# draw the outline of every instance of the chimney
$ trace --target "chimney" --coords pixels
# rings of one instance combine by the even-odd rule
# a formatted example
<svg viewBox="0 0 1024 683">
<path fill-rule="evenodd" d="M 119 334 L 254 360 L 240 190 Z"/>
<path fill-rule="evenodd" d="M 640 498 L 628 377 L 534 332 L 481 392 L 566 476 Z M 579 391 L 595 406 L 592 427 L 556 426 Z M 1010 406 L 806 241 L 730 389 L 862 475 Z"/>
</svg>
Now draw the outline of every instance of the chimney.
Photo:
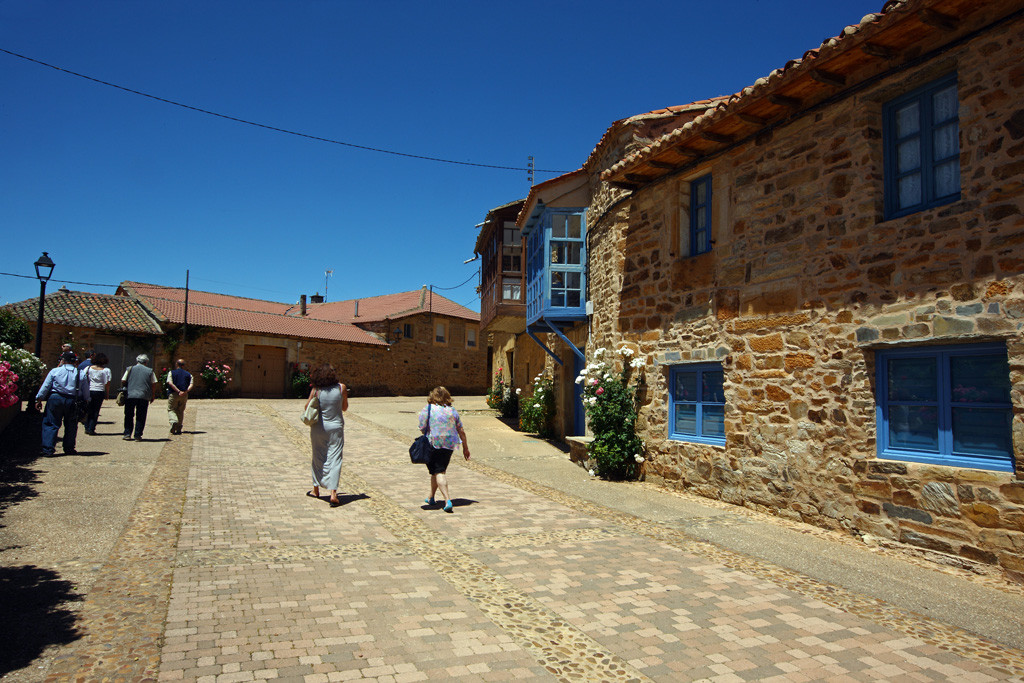
<svg viewBox="0 0 1024 683">
<path fill-rule="evenodd" d="M 307 315 L 307 297 L 305 294 L 301 294 L 299 303 L 300 305 L 300 315 L 304 317 Z"/>
<path fill-rule="evenodd" d="M 428 289 L 427 285 L 423 285 L 422 287 L 420 300 L 419 307 L 421 308 L 425 307 L 427 290 Z"/>
<path fill-rule="evenodd" d="M 354 317 L 359 317 L 359 301 L 358 299 L 354 301 Z"/>
<path fill-rule="evenodd" d="M 316 294 L 310 296 L 309 301 L 312 304 L 319 304 L 324 302 L 324 297 L 317 292 Z"/>
</svg>

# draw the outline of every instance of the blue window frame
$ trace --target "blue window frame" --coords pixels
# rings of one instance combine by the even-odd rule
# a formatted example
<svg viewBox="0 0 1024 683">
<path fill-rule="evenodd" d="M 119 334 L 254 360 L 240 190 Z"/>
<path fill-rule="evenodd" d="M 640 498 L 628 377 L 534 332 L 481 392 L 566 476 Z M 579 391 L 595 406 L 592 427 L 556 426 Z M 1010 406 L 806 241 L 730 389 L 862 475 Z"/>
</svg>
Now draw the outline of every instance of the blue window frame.
<svg viewBox="0 0 1024 683">
<path fill-rule="evenodd" d="M 524 230 L 527 246 L 527 321 L 531 324 L 539 319 L 548 317 L 555 319 L 578 316 L 585 317 L 585 272 L 586 256 L 585 233 L 585 209 L 557 209 L 545 211 L 536 224 Z"/>
<path fill-rule="evenodd" d="M 671 369 L 670 392 L 671 414 L 669 424 L 669 438 L 676 440 L 721 445 L 725 444 L 724 416 L 725 408 L 724 385 L 724 372 L 719 364 L 678 365 Z"/>
<path fill-rule="evenodd" d="M 712 243 L 711 236 L 711 220 L 712 176 L 708 174 L 691 182 L 690 189 L 690 255 L 693 256 L 710 251 Z"/>
<path fill-rule="evenodd" d="M 952 466 L 1004 471 L 1014 471 L 1011 431 L 1012 411 L 1008 361 L 1005 347 L 1001 344 L 976 344 L 952 346 L 908 348 L 877 352 L 877 415 L 879 456 L 892 459 Z"/>
<path fill-rule="evenodd" d="M 883 105 L 884 202 L 886 218 L 894 218 L 955 201 L 960 199 L 959 135 L 957 78 L 954 72 Z"/>
</svg>

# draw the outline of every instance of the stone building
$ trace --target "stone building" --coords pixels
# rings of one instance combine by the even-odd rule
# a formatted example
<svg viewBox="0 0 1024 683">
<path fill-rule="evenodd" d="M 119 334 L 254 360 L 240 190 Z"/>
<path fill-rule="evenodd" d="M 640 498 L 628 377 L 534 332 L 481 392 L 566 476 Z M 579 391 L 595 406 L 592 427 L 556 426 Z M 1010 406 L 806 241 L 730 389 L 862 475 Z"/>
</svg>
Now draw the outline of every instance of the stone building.
<svg viewBox="0 0 1024 683">
<path fill-rule="evenodd" d="M 277 398 L 291 395 L 291 375 L 326 361 L 334 365 L 353 395 L 422 395 L 440 383 L 455 393 L 482 394 L 486 386 L 484 354 L 479 347 L 479 315 L 425 288 L 414 291 L 350 301 L 323 302 L 321 297 L 301 297 L 299 304 L 288 304 L 136 282 L 123 282 L 117 293 L 141 303 L 166 332 L 156 352 L 156 367 L 169 366 L 174 357 L 183 357 L 195 374 L 208 361 L 232 367 L 232 380 L 227 396 Z"/>
<path fill-rule="evenodd" d="M 902 542 L 949 559 L 997 564 L 1011 572 L 1024 573 L 1024 205 L 1024 19 L 1021 1 L 896 0 L 819 46 L 642 148 L 617 158 L 613 145 L 589 167 L 590 202 L 586 211 L 591 349 L 630 346 L 646 361 L 639 428 L 647 446 L 646 474 L 706 496 L 877 539 Z"/>
</svg>

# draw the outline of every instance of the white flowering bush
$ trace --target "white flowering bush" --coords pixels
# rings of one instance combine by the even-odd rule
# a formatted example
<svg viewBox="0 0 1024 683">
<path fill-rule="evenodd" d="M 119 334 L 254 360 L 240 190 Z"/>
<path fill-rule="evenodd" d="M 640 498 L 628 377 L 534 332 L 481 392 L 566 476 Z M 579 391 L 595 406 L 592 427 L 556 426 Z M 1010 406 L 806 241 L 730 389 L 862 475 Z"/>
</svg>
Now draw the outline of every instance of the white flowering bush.
<svg viewBox="0 0 1024 683">
<path fill-rule="evenodd" d="M 544 438 L 554 436 L 555 395 L 553 378 L 545 372 L 535 377 L 530 389 L 529 393 L 521 393 L 519 397 L 519 422 L 521 430 L 535 433 Z"/>
<path fill-rule="evenodd" d="M 640 465 L 644 460 L 644 443 L 636 434 L 636 398 L 635 385 L 630 384 L 632 371 L 644 367 L 644 359 L 636 358 L 632 348 L 624 347 L 619 349 L 621 370 L 615 370 L 616 361 L 610 352 L 602 348 L 595 349 L 592 361 L 581 371 L 575 382 L 583 387 L 583 403 L 594 439 L 589 448 L 590 457 L 594 460 L 596 474 L 606 479 L 634 479 L 640 474 Z"/>
<path fill-rule="evenodd" d="M 46 365 L 37 357 L 29 351 L 0 342 L 0 360 L 9 364 L 8 371 L 17 376 L 16 385 L 16 395 L 19 400 L 31 401 L 42 384 L 46 371 Z"/>
</svg>

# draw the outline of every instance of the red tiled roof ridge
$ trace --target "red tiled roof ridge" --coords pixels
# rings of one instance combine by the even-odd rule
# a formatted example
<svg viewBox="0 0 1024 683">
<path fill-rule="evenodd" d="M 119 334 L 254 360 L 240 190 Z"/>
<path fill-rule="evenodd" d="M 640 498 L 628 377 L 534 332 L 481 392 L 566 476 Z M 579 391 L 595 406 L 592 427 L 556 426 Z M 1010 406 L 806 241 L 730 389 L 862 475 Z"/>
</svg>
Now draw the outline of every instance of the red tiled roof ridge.
<svg viewBox="0 0 1024 683">
<path fill-rule="evenodd" d="M 402 292 L 311 304 L 307 304 L 307 316 L 325 320 L 339 319 L 335 317 L 329 317 L 331 309 L 335 309 L 337 315 L 344 316 L 347 322 L 352 322 L 356 301 L 365 309 L 358 319 L 368 322 L 388 318 L 393 319 L 429 310 L 429 294 L 427 288 L 423 288 Z M 465 318 L 471 320 L 479 320 L 479 314 L 435 291 L 431 294 L 434 298 L 433 309 L 434 314 Z M 380 311 L 380 305 L 393 301 L 398 304 L 409 297 L 418 301 L 415 305 L 399 309 Z M 352 308 L 352 315 L 345 310 L 338 310 Z M 421 297 L 425 299 L 421 304 L 418 300 Z M 294 314 L 295 306 L 289 311 Z M 446 310 L 438 310 L 439 305 Z M 379 310 L 374 310 L 375 305 Z"/>
<path fill-rule="evenodd" d="M 70 290 L 63 287 L 46 296 L 44 308 L 44 323 L 93 328 L 107 331 L 160 335 L 163 331 L 154 317 L 142 303 L 130 297 L 120 295 Z M 0 307 L 16 312 L 21 317 L 35 321 L 38 317 L 38 296 L 21 301 L 10 303 Z"/>
<path fill-rule="evenodd" d="M 274 304 L 288 307 L 296 305 L 289 303 L 251 297 L 246 297 L 202 290 L 190 287 L 188 289 L 189 294 L 207 294 L 213 296 L 264 303 Z M 161 285 L 132 281 L 122 281 L 121 286 L 130 286 L 134 288 L 140 287 L 182 292 L 186 291 L 185 287 Z"/>
<path fill-rule="evenodd" d="M 675 144 L 682 138 L 695 134 L 715 121 L 747 98 L 756 95 L 761 95 L 782 85 L 782 80 L 792 78 L 793 74 L 802 72 L 812 60 L 830 56 L 840 50 L 848 49 L 850 36 L 868 37 L 881 30 L 898 16 L 913 10 L 914 6 L 926 4 L 934 0 L 888 0 L 879 12 L 865 15 L 858 24 L 846 26 L 840 35 L 824 40 L 819 47 L 806 51 L 801 58 L 789 60 L 783 67 L 772 70 L 768 75 L 757 79 L 753 84 L 744 88 L 739 92 L 717 102 L 711 110 L 663 136 L 654 142 L 628 155 L 602 173 L 602 179 L 606 179 L 615 174 L 640 163 L 645 159 L 669 145 Z"/>
<path fill-rule="evenodd" d="M 72 295 L 77 296 L 82 296 L 106 298 L 131 301 L 131 298 L 123 295 L 88 292 L 77 290 L 70 290 L 63 287 L 46 295 L 48 300 L 53 297 Z M 11 306 L 33 302 L 38 303 L 39 296 L 15 302 L 11 302 L 3 305 Z"/>
</svg>

